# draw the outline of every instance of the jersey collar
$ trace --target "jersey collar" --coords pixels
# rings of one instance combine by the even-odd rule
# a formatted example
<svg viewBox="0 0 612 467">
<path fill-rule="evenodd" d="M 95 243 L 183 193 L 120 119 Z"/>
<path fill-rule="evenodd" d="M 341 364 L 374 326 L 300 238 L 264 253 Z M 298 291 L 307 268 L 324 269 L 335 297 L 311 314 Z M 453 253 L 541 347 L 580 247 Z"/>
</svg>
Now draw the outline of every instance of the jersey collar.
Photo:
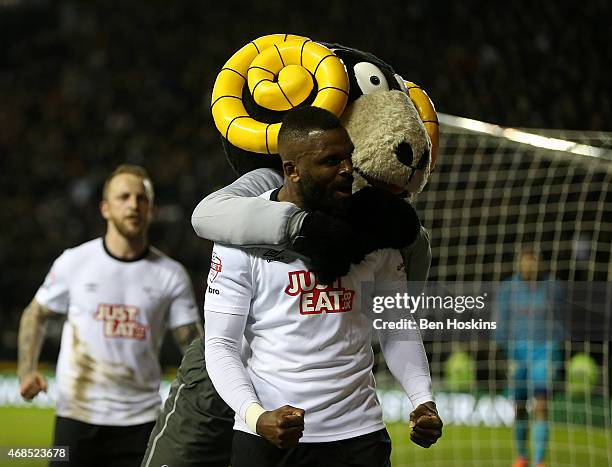
<svg viewBox="0 0 612 467">
<path fill-rule="evenodd" d="M 108 256 L 118 261 L 128 263 L 139 261 L 145 258 L 149 253 L 150 249 L 148 245 L 143 252 L 139 255 L 135 257 L 131 258 L 121 258 L 113 255 L 107 247 L 104 237 L 102 237 L 102 242 L 104 250 Z"/>
<path fill-rule="evenodd" d="M 278 201 L 278 195 L 282 187 L 279 187 L 271 192 L 270 194 L 270 198 L 268 198 L 272 201 Z"/>
</svg>

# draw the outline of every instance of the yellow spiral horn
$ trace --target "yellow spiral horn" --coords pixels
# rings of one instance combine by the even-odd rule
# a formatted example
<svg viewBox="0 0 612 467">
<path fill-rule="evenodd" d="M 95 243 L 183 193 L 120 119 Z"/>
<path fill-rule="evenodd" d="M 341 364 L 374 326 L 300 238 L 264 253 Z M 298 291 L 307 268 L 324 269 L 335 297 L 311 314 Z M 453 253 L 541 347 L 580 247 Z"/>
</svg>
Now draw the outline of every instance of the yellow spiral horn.
<svg viewBox="0 0 612 467">
<path fill-rule="evenodd" d="M 248 89 L 256 104 L 266 109 L 274 111 L 285 111 L 304 103 L 316 87 L 317 93 L 311 105 L 323 108 L 340 117 L 348 100 L 349 82 L 345 67 L 341 60 L 325 47 L 305 37 L 291 35 L 275 34 L 261 37 L 244 46 L 228 60 L 216 79 L 212 96 L 212 112 L 216 127 L 231 144 L 247 151 L 265 154 L 276 154 L 278 135 L 281 123 L 266 123 L 257 120 L 246 111 L 242 98 L 244 85 L 248 85 Z"/>
<path fill-rule="evenodd" d="M 431 100 L 425 91 L 417 85 L 409 81 L 405 81 L 408 95 L 415 106 L 430 138 L 432 144 L 430 172 L 436 166 L 439 144 L 439 124 L 436 110 Z"/>
</svg>

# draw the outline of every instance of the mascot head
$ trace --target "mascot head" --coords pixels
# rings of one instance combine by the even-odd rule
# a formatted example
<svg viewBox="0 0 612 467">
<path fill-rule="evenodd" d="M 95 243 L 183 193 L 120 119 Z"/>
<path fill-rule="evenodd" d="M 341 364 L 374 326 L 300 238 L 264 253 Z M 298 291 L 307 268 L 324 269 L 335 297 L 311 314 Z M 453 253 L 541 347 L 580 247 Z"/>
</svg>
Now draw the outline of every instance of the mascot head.
<svg viewBox="0 0 612 467">
<path fill-rule="evenodd" d="M 240 174 L 262 167 L 281 168 L 277 151 L 277 138 L 283 116 L 292 107 L 310 105 L 325 108 L 340 117 L 354 144 L 353 163 L 355 170 L 354 192 L 369 184 L 380 187 L 399 195 L 406 196 L 422 191 L 435 164 L 438 141 L 438 125 L 436 113 L 427 95 L 417 86 L 404 80 L 387 64 L 371 54 L 336 44 L 316 43 L 305 37 L 278 34 L 265 36 L 250 42 L 231 57 L 218 75 L 213 91 L 212 102 L 213 119 L 223 139 L 223 145 L 230 164 Z"/>
</svg>

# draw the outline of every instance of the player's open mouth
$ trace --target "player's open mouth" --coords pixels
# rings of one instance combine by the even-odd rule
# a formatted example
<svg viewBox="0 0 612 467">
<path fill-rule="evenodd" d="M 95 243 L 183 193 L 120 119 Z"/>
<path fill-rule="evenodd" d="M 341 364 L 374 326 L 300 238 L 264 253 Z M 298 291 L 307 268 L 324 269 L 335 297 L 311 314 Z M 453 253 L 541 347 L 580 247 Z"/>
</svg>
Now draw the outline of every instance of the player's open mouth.
<svg viewBox="0 0 612 467">
<path fill-rule="evenodd" d="M 378 180 L 366 174 L 358 168 L 359 167 L 354 166 L 354 170 L 367 181 L 371 185 L 383 189 L 392 193 L 396 195 L 399 195 L 405 192 L 405 188 L 401 186 Z"/>
</svg>

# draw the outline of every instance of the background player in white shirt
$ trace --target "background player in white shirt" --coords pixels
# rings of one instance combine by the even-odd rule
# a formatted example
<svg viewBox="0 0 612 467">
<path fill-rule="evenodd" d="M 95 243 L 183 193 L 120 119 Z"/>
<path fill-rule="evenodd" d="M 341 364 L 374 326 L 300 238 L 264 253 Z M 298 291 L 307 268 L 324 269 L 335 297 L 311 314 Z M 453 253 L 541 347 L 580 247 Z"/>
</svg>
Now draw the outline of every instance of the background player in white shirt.
<svg viewBox="0 0 612 467">
<path fill-rule="evenodd" d="M 271 252 L 264 250 L 247 250 L 216 245 L 213 254 L 217 266 L 211 270 L 206 302 L 206 353 L 207 369 L 219 393 L 236 412 L 236 418 L 232 465 L 347 465 L 389 465 L 390 443 L 384 427 L 371 370 L 373 361 L 370 343 L 372 325 L 362 307 L 362 285 L 366 282 L 377 282 L 376 294 L 385 294 L 385 285 L 394 284 L 387 292 L 400 292 L 405 285 L 399 252 L 392 250 L 380 250 L 370 254 L 359 265 L 353 266 L 347 275 L 328 285 L 319 283 L 302 260 L 287 251 Z M 287 113 L 279 138 L 279 151 L 284 162 L 285 183 L 278 193 L 278 200 L 291 202 L 308 210 L 318 209 L 330 213 L 342 213 L 351 195 L 352 173 L 350 139 L 338 120 L 326 111 L 310 107 Z M 382 333 L 381 341 L 388 365 L 419 410 L 427 413 L 415 428 L 415 436 L 425 444 L 432 444 L 441 435 L 441 423 L 433 405 L 428 365 L 418 331 L 406 333 Z M 248 344 L 246 371 L 240 355 L 243 334 Z M 272 444 L 252 433 L 256 432 Z M 292 448 L 287 452 L 277 448 Z"/>
<path fill-rule="evenodd" d="M 28 401 L 47 388 L 47 382 L 37 367 L 47 319 L 54 316 L 66 316 L 56 375 L 58 387 L 54 445 L 70 445 L 70 465 L 130 466 L 139 464 L 160 406 L 159 387 L 161 372 L 158 356 L 165 329 L 170 327 L 183 353 L 191 341 L 203 334 L 191 282 L 183 266 L 149 245 L 147 235 L 153 208 L 153 186 L 144 168 L 131 165 L 121 165 L 109 176 L 105 183 L 100 210 L 107 223 L 105 236 L 67 250 L 56 260 L 34 299 L 24 311 L 20 322 L 18 371 L 21 395 Z"/>
</svg>

